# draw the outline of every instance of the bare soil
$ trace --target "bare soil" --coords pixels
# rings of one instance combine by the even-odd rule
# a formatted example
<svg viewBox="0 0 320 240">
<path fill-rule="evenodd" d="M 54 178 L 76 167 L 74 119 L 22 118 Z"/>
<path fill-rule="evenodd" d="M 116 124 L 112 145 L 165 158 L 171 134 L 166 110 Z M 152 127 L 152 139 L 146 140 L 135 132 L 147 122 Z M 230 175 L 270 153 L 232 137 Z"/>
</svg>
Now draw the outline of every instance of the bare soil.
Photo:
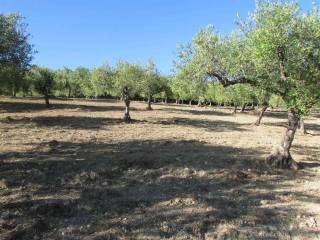
<svg viewBox="0 0 320 240">
<path fill-rule="evenodd" d="M 135 121 L 131 124 L 122 123 L 124 103 L 115 101 L 53 100 L 51 109 L 46 109 L 43 100 L 0 98 L 0 239 L 49 239 L 82 239 L 86 240 L 119 239 L 300 239 L 320 239 L 320 118 L 316 114 L 304 120 L 308 135 L 297 134 L 292 151 L 293 158 L 303 164 L 304 169 L 297 171 L 276 171 L 265 167 L 264 159 L 280 141 L 286 124 L 286 112 L 267 112 L 260 127 L 254 125 L 257 116 L 252 111 L 232 115 L 232 109 L 155 104 L 152 111 L 146 111 L 146 103 L 133 102 L 131 116 Z"/>
</svg>

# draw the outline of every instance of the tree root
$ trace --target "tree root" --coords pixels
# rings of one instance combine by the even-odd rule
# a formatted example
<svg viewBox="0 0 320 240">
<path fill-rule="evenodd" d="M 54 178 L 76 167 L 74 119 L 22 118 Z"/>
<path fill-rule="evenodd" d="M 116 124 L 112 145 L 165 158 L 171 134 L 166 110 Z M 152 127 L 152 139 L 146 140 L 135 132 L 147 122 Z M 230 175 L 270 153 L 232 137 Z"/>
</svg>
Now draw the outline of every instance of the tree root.
<svg viewBox="0 0 320 240">
<path fill-rule="evenodd" d="M 302 168 L 301 164 L 300 164 L 293 160 L 293 159 L 290 154 L 284 154 L 282 151 L 278 150 L 273 153 L 269 155 L 266 159 L 266 163 L 269 167 L 277 169 L 284 169 L 297 170 Z"/>
</svg>

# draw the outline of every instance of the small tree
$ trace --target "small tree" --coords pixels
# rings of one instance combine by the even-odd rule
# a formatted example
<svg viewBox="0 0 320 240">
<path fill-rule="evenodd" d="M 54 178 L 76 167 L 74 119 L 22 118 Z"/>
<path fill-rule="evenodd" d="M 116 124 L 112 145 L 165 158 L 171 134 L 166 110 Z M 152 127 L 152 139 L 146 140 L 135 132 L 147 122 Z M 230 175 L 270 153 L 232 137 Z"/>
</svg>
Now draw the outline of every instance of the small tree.
<svg viewBox="0 0 320 240">
<path fill-rule="evenodd" d="M 26 31 L 27 25 L 23 21 L 23 17 L 17 13 L 11 14 L 0 14 L 0 88 L 9 92 L 12 96 L 16 96 L 17 92 L 24 86 L 25 87 L 28 82 L 25 82 L 25 72 L 29 69 L 31 60 L 34 53 L 33 46 L 29 42 L 29 35 Z"/>
<path fill-rule="evenodd" d="M 106 65 L 103 66 L 98 68 L 94 68 L 92 71 L 91 76 L 91 83 L 93 87 L 94 92 L 94 96 L 97 98 L 99 96 L 103 96 L 105 97 L 113 91 L 113 84 L 114 73 L 110 66 Z"/>
<path fill-rule="evenodd" d="M 152 110 L 151 104 L 151 100 L 154 95 L 160 92 L 161 92 L 161 87 L 160 76 L 158 72 L 154 63 L 155 62 L 149 61 L 147 65 L 144 70 L 144 75 L 141 79 L 140 77 L 139 88 L 139 92 L 146 97 L 147 97 L 147 110 Z"/>
<path fill-rule="evenodd" d="M 62 69 L 58 69 L 60 70 L 55 71 L 55 79 L 57 91 L 58 92 L 57 94 L 61 96 L 65 96 L 69 98 L 73 95 L 74 90 L 76 87 L 73 83 L 74 81 L 73 74 L 72 70 L 65 67 Z"/>
<path fill-rule="evenodd" d="M 122 98 L 125 104 L 125 108 L 124 121 L 129 124 L 132 120 L 130 114 L 130 99 L 137 93 L 139 89 L 139 85 L 138 84 L 144 76 L 144 72 L 142 68 L 138 65 L 136 64 L 132 64 L 125 62 L 122 61 L 117 64 L 115 75 L 115 88 L 118 94 L 118 95 L 122 96 Z"/>
<path fill-rule="evenodd" d="M 262 117 L 263 117 L 265 112 L 267 109 L 268 108 L 271 95 L 270 93 L 263 88 L 256 88 L 255 91 L 255 97 L 258 104 L 258 105 L 262 105 L 262 108 L 257 119 L 255 123 L 256 126 L 259 126 L 261 122 Z"/>
<path fill-rule="evenodd" d="M 32 78 L 34 79 L 34 86 L 36 91 L 44 96 L 46 107 L 48 108 L 50 107 L 49 100 L 50 97 L 55 85 L 54 76 L 54 72 L 51 70 L 47 68 L 39 67 L 35 66 L 37 67 L 33 67 L 30 73 Z"/>
<path fill-rule="evenodd" d="M 87 98 L 91 97 L 95 95 L 94 92 L 93 86 L 91 82 L 91 73 L 89 69 L 84 67 L 78 67 L 73 71 L 72 76 L 73 82 L 77 84 L 75 85 L 80 87 L 79 88 L 77 92 L 79 95 L 85 96 Z M 78 91 L 80 92 L 79 94 Z"/>
</svg>

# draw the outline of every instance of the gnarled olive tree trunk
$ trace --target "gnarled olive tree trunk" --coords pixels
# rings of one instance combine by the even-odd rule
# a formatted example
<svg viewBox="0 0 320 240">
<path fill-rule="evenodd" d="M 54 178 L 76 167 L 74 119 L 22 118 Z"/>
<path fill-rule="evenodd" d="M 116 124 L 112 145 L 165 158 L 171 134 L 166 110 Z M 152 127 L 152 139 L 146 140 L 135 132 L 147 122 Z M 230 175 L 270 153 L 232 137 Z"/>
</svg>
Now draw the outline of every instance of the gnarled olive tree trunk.
<svg viewBox="0 0 320 240">
<path fill-rule="evenodd" d="M 266 163 L 270 166 L 275 168 L 288 169 L 292 169 L 296 170 L 300 167 L 298 163 L 294 161 L 290 153 L 290 148 L 291 148 L 295 133 L 298 127 L 300 117 L 297 111 L 297 110 L 292 108 L 288 112 L 288 125 L 280 145 L 276 150 L 276 151 L 270 154 L 266 159 Z"/>
<path fill-rule="evenodd" d="M 44 95 L 46 107 L 49 108 L 50 106 L 49 99 L 49 95 L 46 94 Z"/>
<path fill-rule="evenodd" d="M 130 114 L 130 100 L 129 91 L 128 87 L 124 87 L 123 90 L 123 98 L 125 105 L 125 113 L 123 118 L 124 122 L 129 123 L 133 120 L 131 119 Z"/>
<path fill-rule="evenodd" d="M 255 123 L 256 126 L 259 126 L 261 122 L 262 117 L 263 117 L 266 110 L 267 110 L 268 106 L 265 105 L 265 107 L 264 105 L 260 112 L 257 120 Z"/>
<path fill-rule="evenodd" d="M 244 112 L 246 107 L 246 104 L 244 104 L 241 109 L 241 112 Z"/>
<path fill-rule="evenodd" d="M 146 109 L 148 110 L 152 110 L 151 103 L 151 95 L 149 95 L 147 101 L 147 108 Z"/>
<path fill-rule="evenodd" d="M 233 115 L 234 114 L 236 114 L 237 110 L 237 105 L 234 105 Z"/>
<path fill-rule="evenodd" d="M 43 93 L 45 101 L 46 107 L 49 108 L 50 106 L 49 100 L 50 94 L 49 88 L 46 86 L 44 86 L 43 91 Z"/>
</svg>

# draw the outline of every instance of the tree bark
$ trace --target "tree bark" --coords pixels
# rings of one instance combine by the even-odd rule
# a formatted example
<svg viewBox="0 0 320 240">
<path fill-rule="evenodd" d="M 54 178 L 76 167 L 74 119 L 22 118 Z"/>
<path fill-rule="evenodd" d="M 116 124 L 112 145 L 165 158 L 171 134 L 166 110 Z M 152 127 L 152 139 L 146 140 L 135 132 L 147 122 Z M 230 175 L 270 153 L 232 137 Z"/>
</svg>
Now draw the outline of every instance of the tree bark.
<svg viewBox="0 0 320 240">
<path fill-rule="evenodd" d="M 255 125 L 258 126 L 260 125 L 262 117 L 263 117 L 266 110 L 267 110 L 268 106 L 263 106 L 262 110 L 261 110 L 257 120 L 256 119 Z"/>
<path fill-rule="evenodd" d="M 124 119 L 123 117 L 124 122 L 129 123 L 133 122 L 132 121 L 131 117 L 130 116 L 130 104 L 129 89 L 126 87 L 124 87 L 123 90 L 123 98 L 125 105 L 125 110 Z"/>
<path fill-rule="evenodd" d="M 306 132 L 304 121 L 302 117 L 301 116 L 299 123 L 299 127 L 300 131 L 303 135 L 307 134 L 307 130 Z"/>
<path fill-rule="evenodd" d="M 244 112 L 246 107 L 246 104 L 244 104 L 241 109 L 241 112 Z"/>
<path fill-rule="evenodd" d="M 151 97 L 149 94 L 147 103 L 148 105 L 147 106 L 147 110 L 152 110 L 151 103 Z"/>
<path fill-rule="evenodd" d="M 192 100 L 189 100 L 189 104 L 191 107 L 192 103 Z"/>
<path fill-rule="evenodd" d="M 168 98 L 166 96 L 165 100 L 165 104 L 169 103 L 168 102 Z"/>
<path fill-rule="evenodd" d="M 49 96 L 48 95 L 44 95 L 46 107 L 49 108 L 50 106 L 49 100 Z"/>
<path fill-rule="evenodd" d="M 266 159 L 266 163 L 270 166 L 274 168 L 287 169 L 291 169 L 296 170 L 300 168 L 299 164 L 293 160 L 292 155 L 291 157 L 290 151 L 296 130 L 297 130 L 300 118 L 298 113 L 297 110 L 292 108 L 288 112 L 288 125 L 280 145 L 276 150 L 276 151 L 270 154 Z"/>
<path fill-rule="evenodd" d="M 71 87 L 68 87 L 68 98 L 71 98 Z"/>
<path fill-rule="evenodd" d="M 236 114 L 237 110 L 237 105 L 234 105 L 234 109 L 233 114 Z"/>
</svg>

